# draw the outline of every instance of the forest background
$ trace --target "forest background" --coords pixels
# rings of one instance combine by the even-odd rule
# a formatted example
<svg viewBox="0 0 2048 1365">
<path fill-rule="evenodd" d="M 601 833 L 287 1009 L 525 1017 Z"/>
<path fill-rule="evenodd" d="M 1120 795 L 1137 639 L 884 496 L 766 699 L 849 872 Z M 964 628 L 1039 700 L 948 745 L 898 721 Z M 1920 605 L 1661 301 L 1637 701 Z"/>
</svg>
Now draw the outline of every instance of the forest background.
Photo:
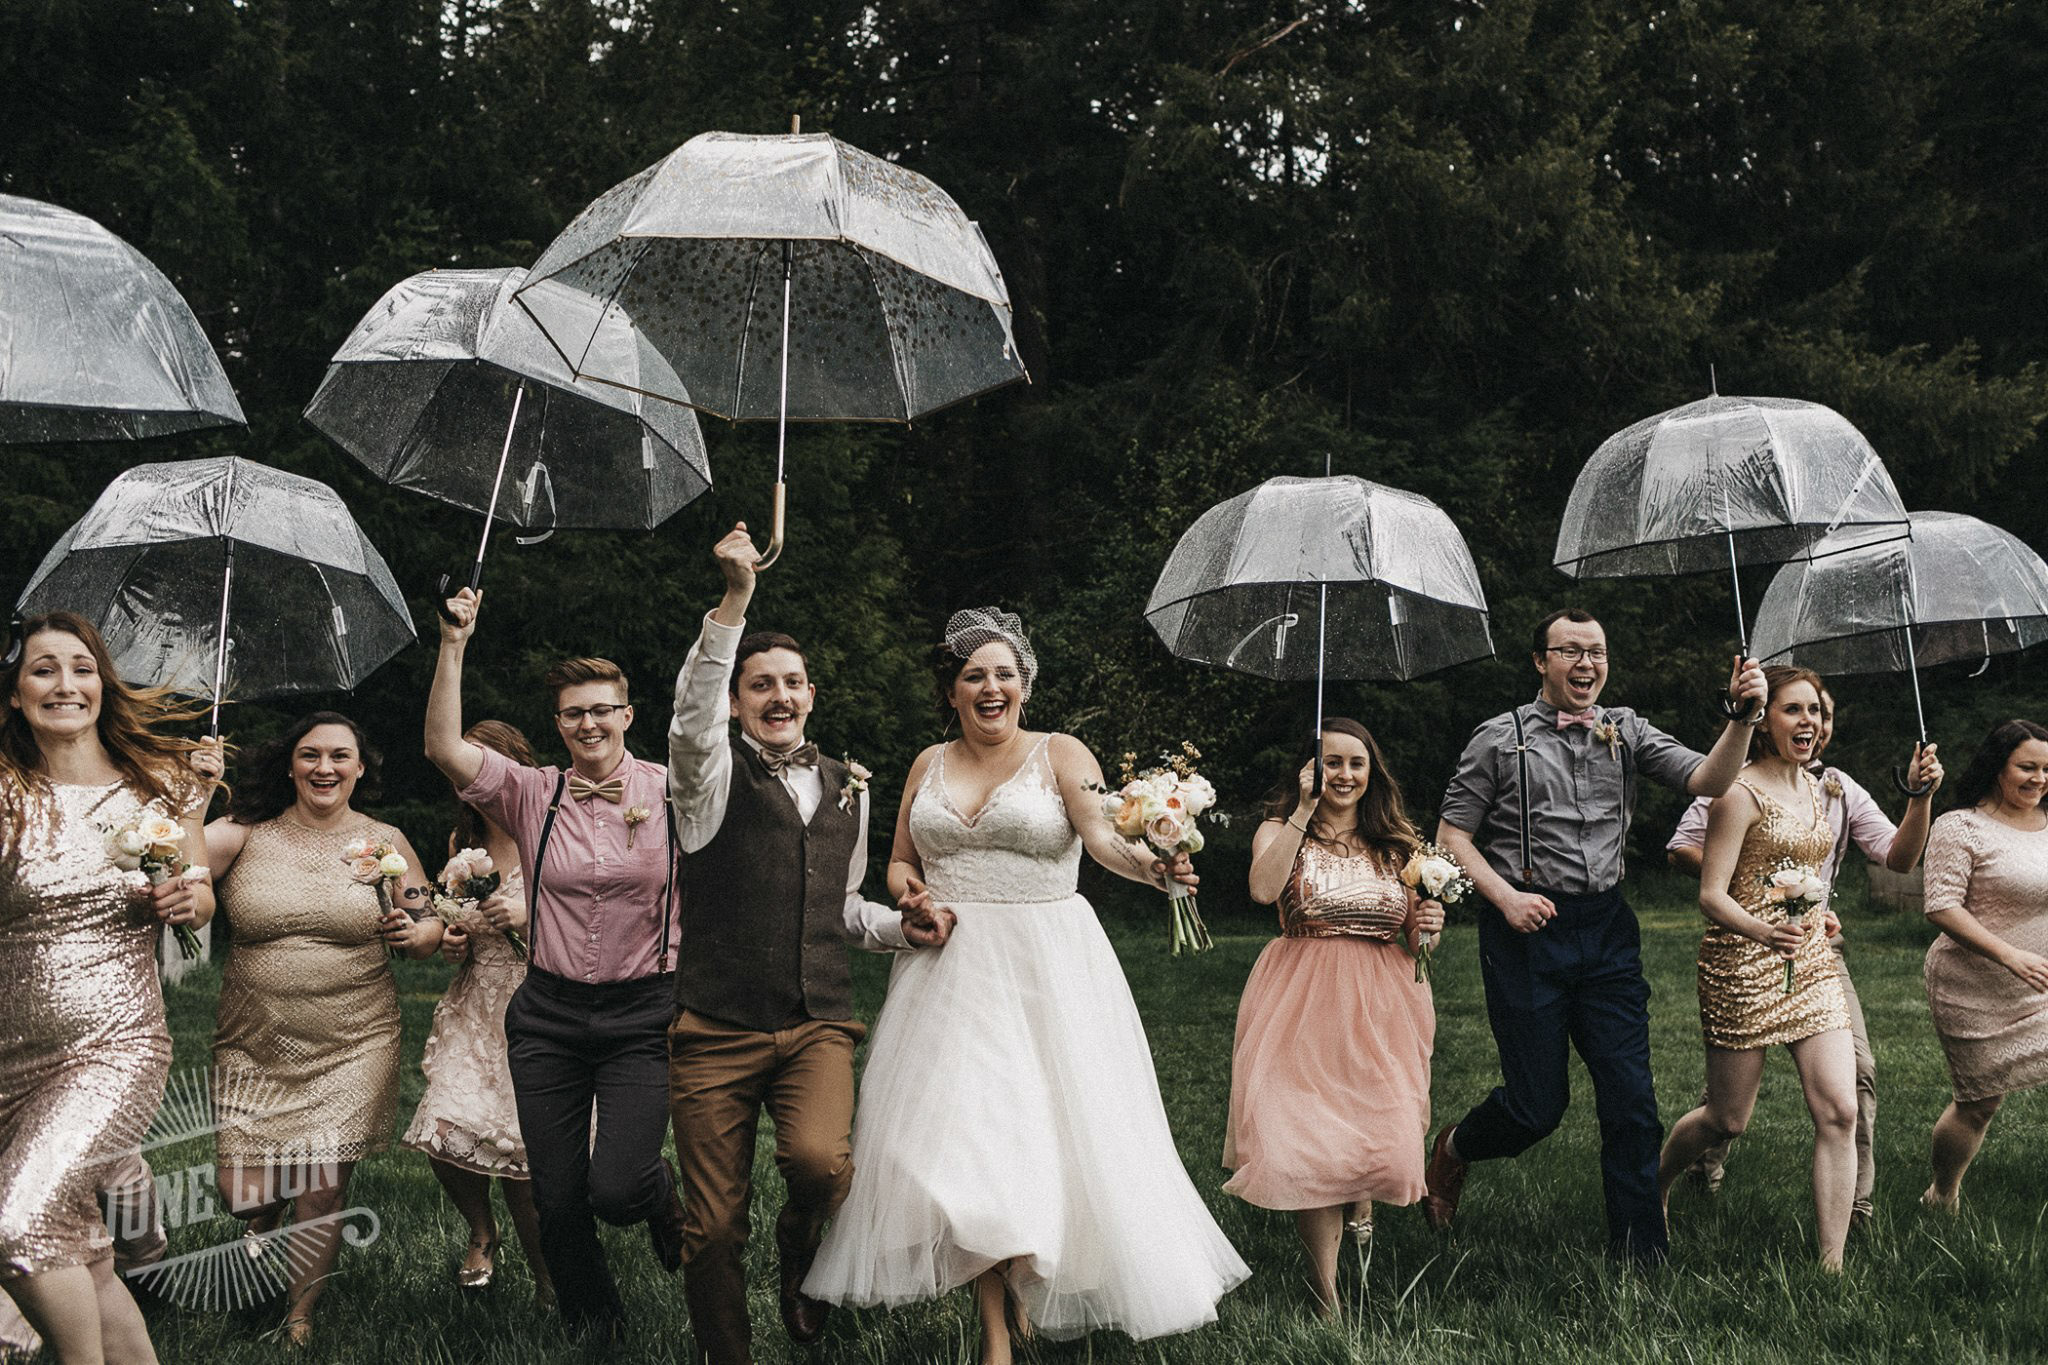
<svg viewBox="0 0 2048 1365">
<path fill-rule="evenodd" d="M 432 584 L 469 561 L 478 519 L 378 482 L 299 419 L 334 349 L 384 290 L 420 269 L 526 264 L 587 201 L 700 131 L 824 131 L 935 178 L 983 228 L 1008 282 L 1031 380 L 905 429 L 813 424 L 792 432 L 790 550 L 764 578 L 750 617 L 805 641 L 821 696 L 812 737 L 875 768 L 883 812 L 916 751 L 941 733 L 924 664 L 950 612 L 990 601 L 1022 612 L 1045 667 L 1030 722 L 1079 734 L 1106 760 L 1194 740 L 1227 803 L 1245 814 L 1307 734 L 1310 692 L 1175 662 L 1143 623 L 1142 604 L 1172 544 L 1202 510 L 1275 474 L 1355 473 L 1431 497 L 1461 526 L 1483 574 L 1500 658 L 1409 685 L 1335 685 L 1329 707 L 1372 725 L 1425 821 L 1472 724 L 1530 695 L 1526 637 L 1540 613 L 1581 601 L 1606 621 L 1615 657 L 1609 696 L 1702 745 L 1735 641 L 1726 579 L 1572 583 L 1549 566 L 1559 517 L 1579 466 L 1610 431 L 1708 392 L 1804 397 L 1844 412 L 1882 454 L 1909 507 L 1976 513 L 2041 548 L 2048 280 L 2048 9 L 2014 0 L 1463 0 L 1306 6 L 1130 0 L 187 0 L 0 0 L 0 189 L 89 213 L 137 245 L 180 287 L 220 350 L 251 428 L 147 443 L 8 450 L 0 518 L 0 584 L 11 595 L 112 476 L 135 462 L 239 453 L 340 489 L 404 586 L 425 639 L 344 699 L 386 749 L 386 806 L 424 850 L 440 847 L 451 806 L 416 737 L 433 660 Z M 709 547 L 733 521 L 766 522 L 774 431 L 704 419 L 717 487 L 652 533 L 564 533 L 531 548 L 493 542 L 484 623 L 470 654 L 467 715 L 509 718 L 559 756 L 538 677 L 561 654 L 607 653 L 633 676 L 636 749 L 658 755 L 672 677 L 718 589 Z M 1955 771 L 1993 720 L 2041 710 L 2034 660 L 2022 656 L 1928 672 L 1929 723 Z M 1838 761 L 1875 783 L 1911 742 L 1911 699 L 1902 677 L 1841 678 Z M 1211 856 L 1210 915 L 1241 907 L 1243 822 Z M 299 706 L 232 706 L 228 729 L 247 745 Z M 1650 795 L 1637 837 L 1654 848 L 1672 808 Z M 1752 610 L 1770 571 L 1743 576 Z"/>
</svg>

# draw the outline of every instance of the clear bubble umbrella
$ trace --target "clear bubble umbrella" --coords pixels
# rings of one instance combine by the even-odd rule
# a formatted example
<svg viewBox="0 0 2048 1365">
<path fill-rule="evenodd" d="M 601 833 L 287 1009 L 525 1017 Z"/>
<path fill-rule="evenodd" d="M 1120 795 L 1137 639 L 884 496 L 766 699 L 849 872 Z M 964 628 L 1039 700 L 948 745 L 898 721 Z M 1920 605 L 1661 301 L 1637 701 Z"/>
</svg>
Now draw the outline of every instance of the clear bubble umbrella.
<svg viewBox="0 0 2048 1365">
<path fill-rule="evenodd" d="M 1841 415 L 1822 405 L 1794 399 L 1715 395 L 1642 420 L 1603 441 L 1574 482 L 1556 544 L 1555 566 L 1575 578 L 1685 575 L 1727 569 L 1733 582 L 1738 633 L 1745 658 L 1751 652 L 1741 599 L 1739 565 L 1780 563 L 1808 557 L 1829 536 L 1838 547 L 1902 537 L 1906 532 L 1907 513 L 1882 462 L 1860 432 Z"/>
<path fill-rule="evenodd" d="M 352 688 L 416 638 L 409 611 L 381 555 L 357 527 L 340 497 L 323 484 L 246 460 L 226 458 L 140 465 L 117 477 L 46 555 L 17 605 L 23 617 L 59 609 L 76 611 L 98 624 L 123 678 L 212 700 L 212 732 L 218 734 L 221 702 Z M 236 592 L 238 572 L 255 590 Z"/>
<path fill-rule="evenodd" d="M 210 343 L 181 295 L 144 255 L 90 218 L 41 201 L 0 193 L 0 444 L 146 438 L 206 427 L 247 423 Z"/>
<path fill-rule="evenodd" d="M 306 420 L 386 481 L 485 515 L 468 586 L 478 587 L 492 524 L 501 518 L 523 529 L 652 528 L 708 489 L 711 476 L 697 417 L 689 408 L 647 397 L 631 388 L 578 381 L 562 357 L 511 297 L 527 278 L 524 269 L 427 271 L 397 284 L 367 312 L 335 355 L 305 414 Z M 507 497 L 505 475 L 520 470 Z"/>
<path fill-rule="evenodd" d="M 1848 544 L 1837 554 L 1823 541 L 1811 561 L 1787 565 L 1773 578 L 1758 613 L 1755 646 L 1765 663 L 1794 663 L 1822 673 L 1906 672 L 1912 681 L 1920 745 L 1928 739 L 1918 675 L 1919 667 L 2015 652 L 2048 640 L 2048 564 L 2016 536 L 1975 518 L 1947 512 L 1913 512 L 1910 537 L 1877 544 Z M 1903 792 L 1917 795 L 1900 770 L 1893 777 Z"/>
<path fill-rule="evenodd" d="M 1325 679 L 1403 681 L 1493 654 L 1486 601 L 1471 553 L 1452 519 L 1427 498 L 1354 476 L 1276 477 L 1203 513 L 1175 545 L 1146 606 L 1146 619 L 1175 656 L 1274 680 L 1316 681 L 1316 730 L 1320 733 Z"/>
<path fill-rule="evenodd" d="M 827 136 L 703 133 L 591 203 L 547 248 L 516 295 L 577 376 L 680 402 L 731 420 L 776 420 L 778 427 L 774 529 L 761 565 L 774 561 L 783 539 L 787 423 L 808 420 L 904 422 L 1027 376 L 1012 341 L 1010 300 L 999 270 L 976 224 L 932 180 Z"/>
</svg>

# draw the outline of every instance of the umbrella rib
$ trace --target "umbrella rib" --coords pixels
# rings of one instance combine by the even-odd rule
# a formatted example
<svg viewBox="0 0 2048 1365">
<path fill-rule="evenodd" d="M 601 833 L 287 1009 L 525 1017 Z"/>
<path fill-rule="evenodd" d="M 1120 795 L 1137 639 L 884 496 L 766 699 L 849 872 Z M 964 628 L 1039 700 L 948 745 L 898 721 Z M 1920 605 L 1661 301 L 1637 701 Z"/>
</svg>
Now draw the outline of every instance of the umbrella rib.
<svg viewBox="0 0 2048 1365">
<path fill-rule="evenodd" d="M 865 248 L 854 243 L 853 248 L 867 273 L 869 283 L 874 292 L 884 331 L 884 343 L 895 375 L 904 422 L 909 422 L 911 413 L 911 387 L 905 365 L 892 341 L 893 335 L 890 310 L 887 298 L 880 285 L 878 276 Z"/>
<path fill-rule="evenodd" d="M 761 245 L 757 248 L 741 318 L 741 330 L 734 363 L 732 408 L 735 418 L 744 411 L 744 389 L 748 348 L 755 314 L 760 284 L 771 239 L 760 239 Z M 788 339 L 786 335 L 783 340 L 785 353 Z"/>
</svg>

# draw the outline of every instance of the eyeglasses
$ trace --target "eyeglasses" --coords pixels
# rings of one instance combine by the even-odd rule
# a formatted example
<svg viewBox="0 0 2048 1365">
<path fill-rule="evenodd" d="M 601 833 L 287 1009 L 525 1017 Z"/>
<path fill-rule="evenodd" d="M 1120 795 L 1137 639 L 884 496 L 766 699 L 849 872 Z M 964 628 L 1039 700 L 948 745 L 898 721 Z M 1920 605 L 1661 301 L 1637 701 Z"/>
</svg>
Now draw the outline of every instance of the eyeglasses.
<svg viewBox="0 0 2048 1365">
<path fill-rule="evenodd" d="M 1558 655 L 1568 663 L 1576 663 L 1582 660 L 1589 660 L 1596 663 L 1606 662 L 1608 651 L 1603 645 L 1587 648 L 1576 645 L 1547 646 L 1544 652 Z"/>
<path fill-rule="evenodd" d="M 572 726 L 580 724 L 586 716 L 600 722 L 607 720 L 616 713 L 629 708 L 626 704 L 600 704 L 587 707 L 572 707 L 559 710 L 555 713 L 556 719 L 563 724 Z"/>
</svg>

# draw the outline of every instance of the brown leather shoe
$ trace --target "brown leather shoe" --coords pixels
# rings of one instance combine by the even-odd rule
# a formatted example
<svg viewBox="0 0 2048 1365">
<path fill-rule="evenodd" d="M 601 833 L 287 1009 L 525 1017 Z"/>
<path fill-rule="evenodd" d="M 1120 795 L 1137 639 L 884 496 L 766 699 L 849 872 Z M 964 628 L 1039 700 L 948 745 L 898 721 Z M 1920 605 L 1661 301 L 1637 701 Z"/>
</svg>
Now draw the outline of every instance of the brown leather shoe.
<svg viewBox="0 0 2048 1365">
<path fill-rule="evenodd" d="M 676 1273 L 683 1263 L 684 1211 L 679 1195 L 679 1181 L 673 1164 L 665 1158 L 663 1162 L 670 1179 L 670 1187 L 664 1205 L 649 1218 L 647 1224 L 654 1253 L 665 1272 Z"/>
<path fill-rule="evenodd" d="M 799 1265 L 784 1259 L 781 1266 L 780 1314 L 787 1333 L 794 1343 L 809 1346 L 822 1336 L 831 1305 L 803 1294 L 800 1287 L 809 1270 L 811 1258 L 806 1257 Z"/>
<path fill-rule="evenodd" d="M 1433 1144 L 1430 1159 L 1425 1172 L 1426 1193 L 1422 1201 L 1423 1211 L 1430 1226 L 1437 1231 L 1447 1230 L 1451 1224 L 1458 1206 L 1469 1164 L 1453 1155 L 1449 1146 L 1453 1126 L 1439 1131 Z"/>
</svg>

